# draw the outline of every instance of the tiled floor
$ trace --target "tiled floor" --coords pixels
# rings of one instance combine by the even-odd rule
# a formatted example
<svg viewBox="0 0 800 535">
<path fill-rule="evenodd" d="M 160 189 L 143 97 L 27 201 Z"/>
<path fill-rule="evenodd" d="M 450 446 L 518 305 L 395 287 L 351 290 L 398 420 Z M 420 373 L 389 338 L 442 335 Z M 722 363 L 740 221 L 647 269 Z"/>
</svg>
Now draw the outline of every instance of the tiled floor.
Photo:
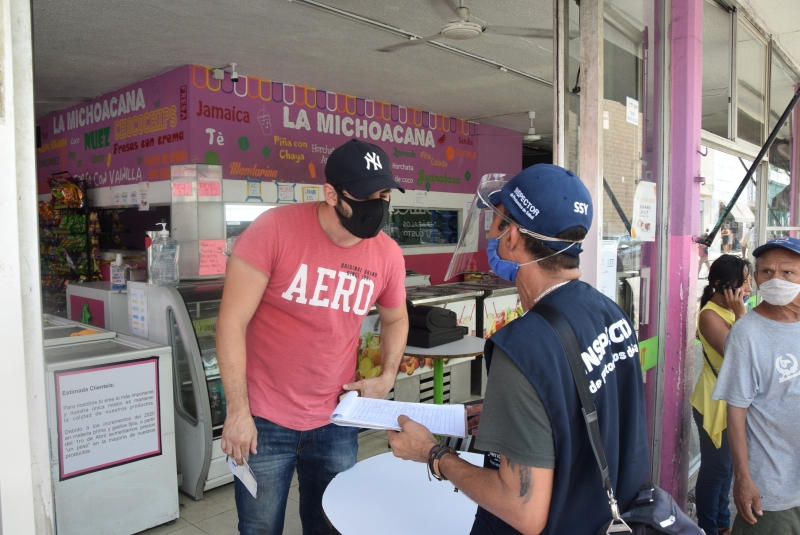
<svg viewBox="0 0 800 535">
<path fill-rule="evenodd" d="M 141 532 L 140 535 L 237 535 L 237 515 L 234 497 L 233 483 L 203 493 L 205 497 L 198 502 L 185 495 L 179 493 L 180 517 L 173 525 L 164 525 Z M 362 433 L 359 438 L 358 461 L 389 451 L 385 431 L 374 431 L 369 433 Z M 302 535 L 299 515 L 299 492 L 296 473 L 289 494 L 285 520 L 284 535 Z"/>
</svg>

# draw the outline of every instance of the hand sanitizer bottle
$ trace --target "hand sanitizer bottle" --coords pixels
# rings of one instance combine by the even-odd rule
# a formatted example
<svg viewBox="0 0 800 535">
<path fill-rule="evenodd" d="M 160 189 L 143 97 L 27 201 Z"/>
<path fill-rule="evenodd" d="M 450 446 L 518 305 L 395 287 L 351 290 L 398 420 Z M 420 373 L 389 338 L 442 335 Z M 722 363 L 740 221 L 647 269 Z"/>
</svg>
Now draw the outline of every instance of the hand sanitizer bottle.
<svg viewBox="0 0 800 535">
<path fill-rule="evenodd" d="M 173 285 L 179 282 L 178 262 L 179 250 L 179 245 L 177 240 L 169 237 L 169 231 L 166 230 L 166 223 L 158 223 L 163 226 L 158 238 L 152 242 L 153 254 L 152 276 L 154 283 L 161 285 Z"/>
<path fill-rule="evenodd" d="M 110 271 L 111 274 L 112 290 L 126 290 L 126 284 L 124 272 L 122 254 L 117 253 L 116 256 L 115 262 L 111 264 Z"/>
</svg>

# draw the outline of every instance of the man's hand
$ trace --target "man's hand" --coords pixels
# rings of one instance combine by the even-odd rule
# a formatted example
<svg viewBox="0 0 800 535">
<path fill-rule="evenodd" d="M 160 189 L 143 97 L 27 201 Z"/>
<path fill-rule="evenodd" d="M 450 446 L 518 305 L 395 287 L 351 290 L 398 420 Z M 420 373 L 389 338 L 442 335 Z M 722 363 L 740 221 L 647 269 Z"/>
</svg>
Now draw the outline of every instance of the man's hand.
<svg viewBox="0 0 800 535">
<path fill-rule="evenodd" d="M 397 420 L 403 430 L 399 432 L 388 430 L 387 433 L 389 443 L 395 456 L 405 460 L 411 460 L 416 462 L 427 463 L 429 453 L 432 447 L 439 443 L 437 441 L 427 428 L 416 422 L 404 415 L 400 415 Z"/>
<path fill-rule="evenodd" d="M 391 389 L 394 385 L 396 376 L 392 376 L 388 374 L 381 374 L 379 376 L 350 383 L 343 385 L 344 391 L 359 391 L 359 396 L 364 397 L 378 399 L 385 399 Z"/>
<path fill-rule="evenodd" d="M 735 479 L 734 492 L 734 500 L 738 511 L 745 521 L 751 524 L 758 523 L 755 514 L 763 517 L 763 512 L 761 508 L 761 498 L 759 490 L 750 476 L 745 477 L 738 477 Z"/>
<path fill-rule="evenodd" d="M 257 454 L 257 431 L 252 415 L 245 413 L 228 413 L 224 422 L 221 440 L 221 448 L 227 455 L 235 460 L 239 466 L 243 464 L 242 458 L 247 461 L 250 453 Z"/>
<path fill-rule="evenodd" d="M 483 406 L 483 402 L 478 404 L 472 405 L 466 407 L 466 411 L 468 419 L 467 422 L 468 434 L 475 436 L 479 435 L 478 434 L 478 427 L 480 422 Z"/>
</svg>

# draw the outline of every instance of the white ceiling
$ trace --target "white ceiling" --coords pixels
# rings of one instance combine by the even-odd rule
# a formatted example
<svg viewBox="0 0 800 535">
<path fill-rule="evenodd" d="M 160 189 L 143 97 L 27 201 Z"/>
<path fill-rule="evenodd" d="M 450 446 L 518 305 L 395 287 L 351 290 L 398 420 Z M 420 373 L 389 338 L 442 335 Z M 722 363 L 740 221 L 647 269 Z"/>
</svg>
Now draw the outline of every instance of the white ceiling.
<svg viewBox="0 0 800 535">
<path fill-rule="evenodd" d="M 222 3 L 210 0 L 144 0 L 133 2 L 98 0 L 34 0 L 33 5 L 34 31 L 35 91 L 38 116 L 76 103 L 65 99 L 91 98 L 188 63 L 219 67 L 235 61 L 239 73 L 375 99 L 522 131 L 529 127 L 526 111 L 535 109 L 537 133 L 552 133 L 552 88 L 431 46 L 421 45 L 386 54 L 375 50 L 404 40 L 399 36 L 288 0 L 240 0 Z M 552 40 L 485 35 L 473 40 L 443 42 L 541 78 L 552 81 Z M 321 0 L 329 5 L 424 36 L 437 33 L 444 22 L 426 0 L 385 1 L 365 0 Z M 480 23 L 552 29 L 552 0 L 467 0 L 474 20 Z"/>
<path fill-rule="evenodd" d="M 552 92 L 551 87 L 428 45 L 419 45 L 388 54 L 375 50 L 402 41 L 400 36 L 292 1 L 282 0 L 243 0 L 221 3 L 210 0 L 141 0 L 137 1 L 79 0 L 33 0 L 35 83 L 38 116 L 74 104 L 76 99 L 89 99 L 187 63 L 218 67 L 236 61 L 239 73 L 380 100 L 522 131 L 529 126 L 525 111 L 536 110 L 535 128 L 545 136 L 541 147 L 548 147 L 552 130 Z M 484 35 L 474 40 L 441 42 L 547 80 L 552 80 L 552 40 Z M 437 33 L 444 22 L 427 0 L 318 0 L 337 8 L 424 36 Z M 800 0 L 740 0 L 740 4 L 777 41 L 795 66 L 800 65 L 800 5 Z M 476 23 L 552 29 L 552 0 L 465 0 Z M 606 0 L 607 4 L 638 25 L 644 0 Z M 577 40 L 572 41 L 570 51 L 577 56 Z M 571 15 L 578 10 L 570 0 Z"/>
<path fill-rule="evenodd" d="M 739 0 L 740 5 L 760 24 L 767 33 L 772 35 L 772 37 L 788 55 L 790 62 L 794 63 L 795 67 L 800 67 L 800 0 Z"/>
</svg>

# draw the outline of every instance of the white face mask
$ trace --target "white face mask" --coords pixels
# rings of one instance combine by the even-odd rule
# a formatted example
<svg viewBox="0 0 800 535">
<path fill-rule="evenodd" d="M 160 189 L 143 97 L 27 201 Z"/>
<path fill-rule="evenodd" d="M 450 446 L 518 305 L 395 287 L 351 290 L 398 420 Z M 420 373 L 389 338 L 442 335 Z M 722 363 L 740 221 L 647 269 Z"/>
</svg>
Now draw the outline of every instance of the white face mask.
<svg viewBox="0 0 800 535">
<path fill-rule="evenodd" d="M 800 284 L 793 283 L 779 278 L 774 278 L 758 285 L 758 289 L 764 301 L 775 306 L 784 306 L 792 302 L 800 292 Z"/>
</svg>

